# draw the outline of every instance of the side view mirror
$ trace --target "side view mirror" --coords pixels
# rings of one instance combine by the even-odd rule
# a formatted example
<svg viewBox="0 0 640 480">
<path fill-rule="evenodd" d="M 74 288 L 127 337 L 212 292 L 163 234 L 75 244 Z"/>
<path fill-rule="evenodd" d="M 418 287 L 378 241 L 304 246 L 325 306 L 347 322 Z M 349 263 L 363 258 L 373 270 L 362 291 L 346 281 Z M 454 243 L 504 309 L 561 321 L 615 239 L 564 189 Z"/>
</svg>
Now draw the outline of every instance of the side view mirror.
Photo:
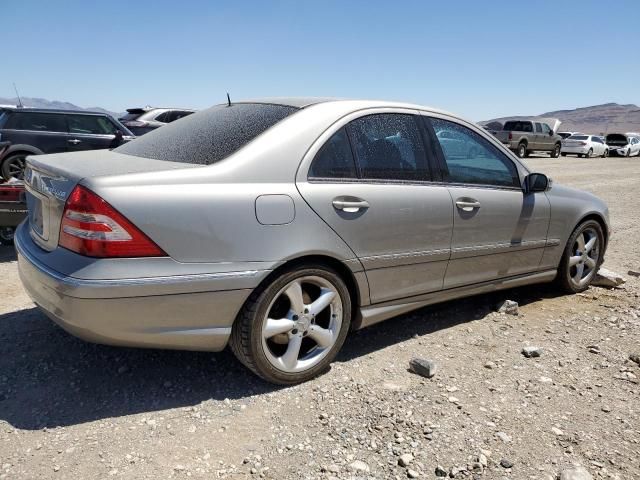
<svg viewBox="0 0 640 480">
<path fill-rule="evenodd" d="M 552 130 L 550 130 L 549 133 L 550 136 L 553 136 L 554 135 L 554 131 Z"/>
<path fill-rule="evenodd" d="M 115 134 L 115 138 L 117 141 L 121 141 L 122 140 L 124 135 L 122 131 L 121 130 L 117 130 Z"/>
<path fill-rule="evenodd" d="M 544 174 L 540 173 L 530 173 L 525 179 L 525 189 L 526 193 L 542 192 L 546 191 L 550 188 L 552 183 L 551 179 Z"/>
</svg>

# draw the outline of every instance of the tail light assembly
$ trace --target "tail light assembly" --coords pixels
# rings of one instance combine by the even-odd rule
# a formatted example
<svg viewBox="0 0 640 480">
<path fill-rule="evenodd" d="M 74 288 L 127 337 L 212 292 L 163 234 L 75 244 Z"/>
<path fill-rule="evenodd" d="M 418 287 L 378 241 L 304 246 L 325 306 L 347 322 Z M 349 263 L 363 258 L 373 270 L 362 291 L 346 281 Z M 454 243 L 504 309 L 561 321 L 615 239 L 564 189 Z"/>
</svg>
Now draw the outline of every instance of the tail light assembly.
<svg viewBox="0 0 640 480">
<path fill-rule="evenodd" d="M 513 138 L 513 136 L 511 132 L 509 132 L 508 135 L 508 140 L 512 140 Z"/>
<path fill-rule="evenodd" d="M 24 201 L 25 190 L 23 185 L 0 185 L 0 202 L 13 202 L 18 203 Z"/>
<path fill-rule="evenodd" d="M 59 239 L 59 245 L 74 252 L 85 256 L 103 258 L 142 257 L 153 257 L 168 256 L 165 252 L 147 236 L 107 202 L 89 189 L 77 185 L 71 193 L 66 202 L 61 223 Z"/>
</svg>

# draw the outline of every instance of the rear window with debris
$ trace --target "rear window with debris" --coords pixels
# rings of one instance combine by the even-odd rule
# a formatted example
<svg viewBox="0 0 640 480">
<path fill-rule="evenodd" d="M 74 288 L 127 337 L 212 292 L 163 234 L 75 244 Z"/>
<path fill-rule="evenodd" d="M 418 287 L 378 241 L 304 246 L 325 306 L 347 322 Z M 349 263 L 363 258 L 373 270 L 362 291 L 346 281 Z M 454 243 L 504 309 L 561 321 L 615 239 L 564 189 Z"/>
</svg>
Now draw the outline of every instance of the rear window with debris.
<svg viewBox="0 0 640 480">
<path fill-rule="evenodd" d="M 248 103 L 239 103 L 230 105 L 218 105 L 186 117 L 157 129 L 119 147 L 115 151 L 119 153 L 160 160 L 207 165 L 217 162 L 229 156 L 274 125 L 298 110 L 294 107 L 281 105 Z"/>
</svg>

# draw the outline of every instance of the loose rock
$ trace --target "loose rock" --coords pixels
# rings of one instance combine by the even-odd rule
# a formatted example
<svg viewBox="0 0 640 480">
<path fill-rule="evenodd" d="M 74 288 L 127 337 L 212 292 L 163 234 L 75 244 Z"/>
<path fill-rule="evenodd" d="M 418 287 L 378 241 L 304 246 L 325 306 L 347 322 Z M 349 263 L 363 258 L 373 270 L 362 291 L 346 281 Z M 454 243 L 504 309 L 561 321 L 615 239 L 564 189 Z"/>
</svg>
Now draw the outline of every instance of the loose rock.
<svg viewBox="0 0 640 480">
<path fill-rule="evenodd" d="M 512 468 L 514 464 L 513 463 L 513 462 L 506 458 L 502 458 L 500 462 L 500 465 L 504 468 Z"/>
<path fill-rule="evenodd" d="M 604 268 L 600 268 L 591 283 L 592 285 L 607 288 L 616 288 L 624 284 L 626 281 L 622 276 L 614 272 Z"/>
<path fill-rule="evenodd" d="M 404 454 L 400 456 L 398 460 L 398 464 L 403 467 L 406 467 L 410 465 L 414 458 L 413 455 L 409 454 Z"/>
<path fill-rule="evenodd" d="M 592 476 L 584 467 L 578 466 L 562 471 L 560 475 L 559 480 L 593 480 Z"/>
<path fill-rule="evenodd" d="M 369 466 L 364 462 L 359 460 L 356 460 L 350 464 L 349 465 L 350 469 L 354 471 L 365 472 L 369 472 L 370 470 Z"/>
<path fill-rule="evenodd" d="M 423 359 L 417 357 L 410 360 L 409 364 L 411 371 L 426 378 L 430 378 L 434 376 L 437 370 L 437 365 L 431 360 Z"/>
<path fill-rule="evenodd" d="M 435 475 L 438 477 L 446 477 L 448 474 L 446 470 L 442 466 L 438 465 L 435 469 Z"/>
<path fill-rule="evenodd" d="M 534 346 L 527 346 L 522 349 L 522 354 L 526 357 L 528 358 L 539 357 L 541 356 L 543 352 L 543 348 Z"/>
<path fill-rule="evenodd" d="M 512 315 L 519 315 L 519 306 L 517 302 L 510 300 L 505 300 L 497 305 L 497 312 Z"/>
<path fill-rule="evenodd" d="M 640 366 L 640 353 L 633 353 L 629 355 L 629 359 L 635 363 Z"/>
</svg>

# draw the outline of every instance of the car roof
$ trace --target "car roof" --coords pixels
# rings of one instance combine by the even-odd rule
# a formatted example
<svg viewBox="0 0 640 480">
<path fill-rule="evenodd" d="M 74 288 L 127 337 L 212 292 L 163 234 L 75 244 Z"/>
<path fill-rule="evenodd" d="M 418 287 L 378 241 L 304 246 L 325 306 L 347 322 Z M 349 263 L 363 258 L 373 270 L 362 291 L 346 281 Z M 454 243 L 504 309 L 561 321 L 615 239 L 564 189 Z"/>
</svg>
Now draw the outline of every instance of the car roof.
<svg viewBox="0 0 640 480">
<path fill-rule="evenodd" d="M 1 110 L 8 111 L 24 112 L 35 113 L 45 113 L 68 114 L 75 114 L 98 115 L 110 115 L 106 112 L 83 110 L 76 110 L 54 109 L 35 108 L 27 107 L 0 107 Z"/>
</svg>

